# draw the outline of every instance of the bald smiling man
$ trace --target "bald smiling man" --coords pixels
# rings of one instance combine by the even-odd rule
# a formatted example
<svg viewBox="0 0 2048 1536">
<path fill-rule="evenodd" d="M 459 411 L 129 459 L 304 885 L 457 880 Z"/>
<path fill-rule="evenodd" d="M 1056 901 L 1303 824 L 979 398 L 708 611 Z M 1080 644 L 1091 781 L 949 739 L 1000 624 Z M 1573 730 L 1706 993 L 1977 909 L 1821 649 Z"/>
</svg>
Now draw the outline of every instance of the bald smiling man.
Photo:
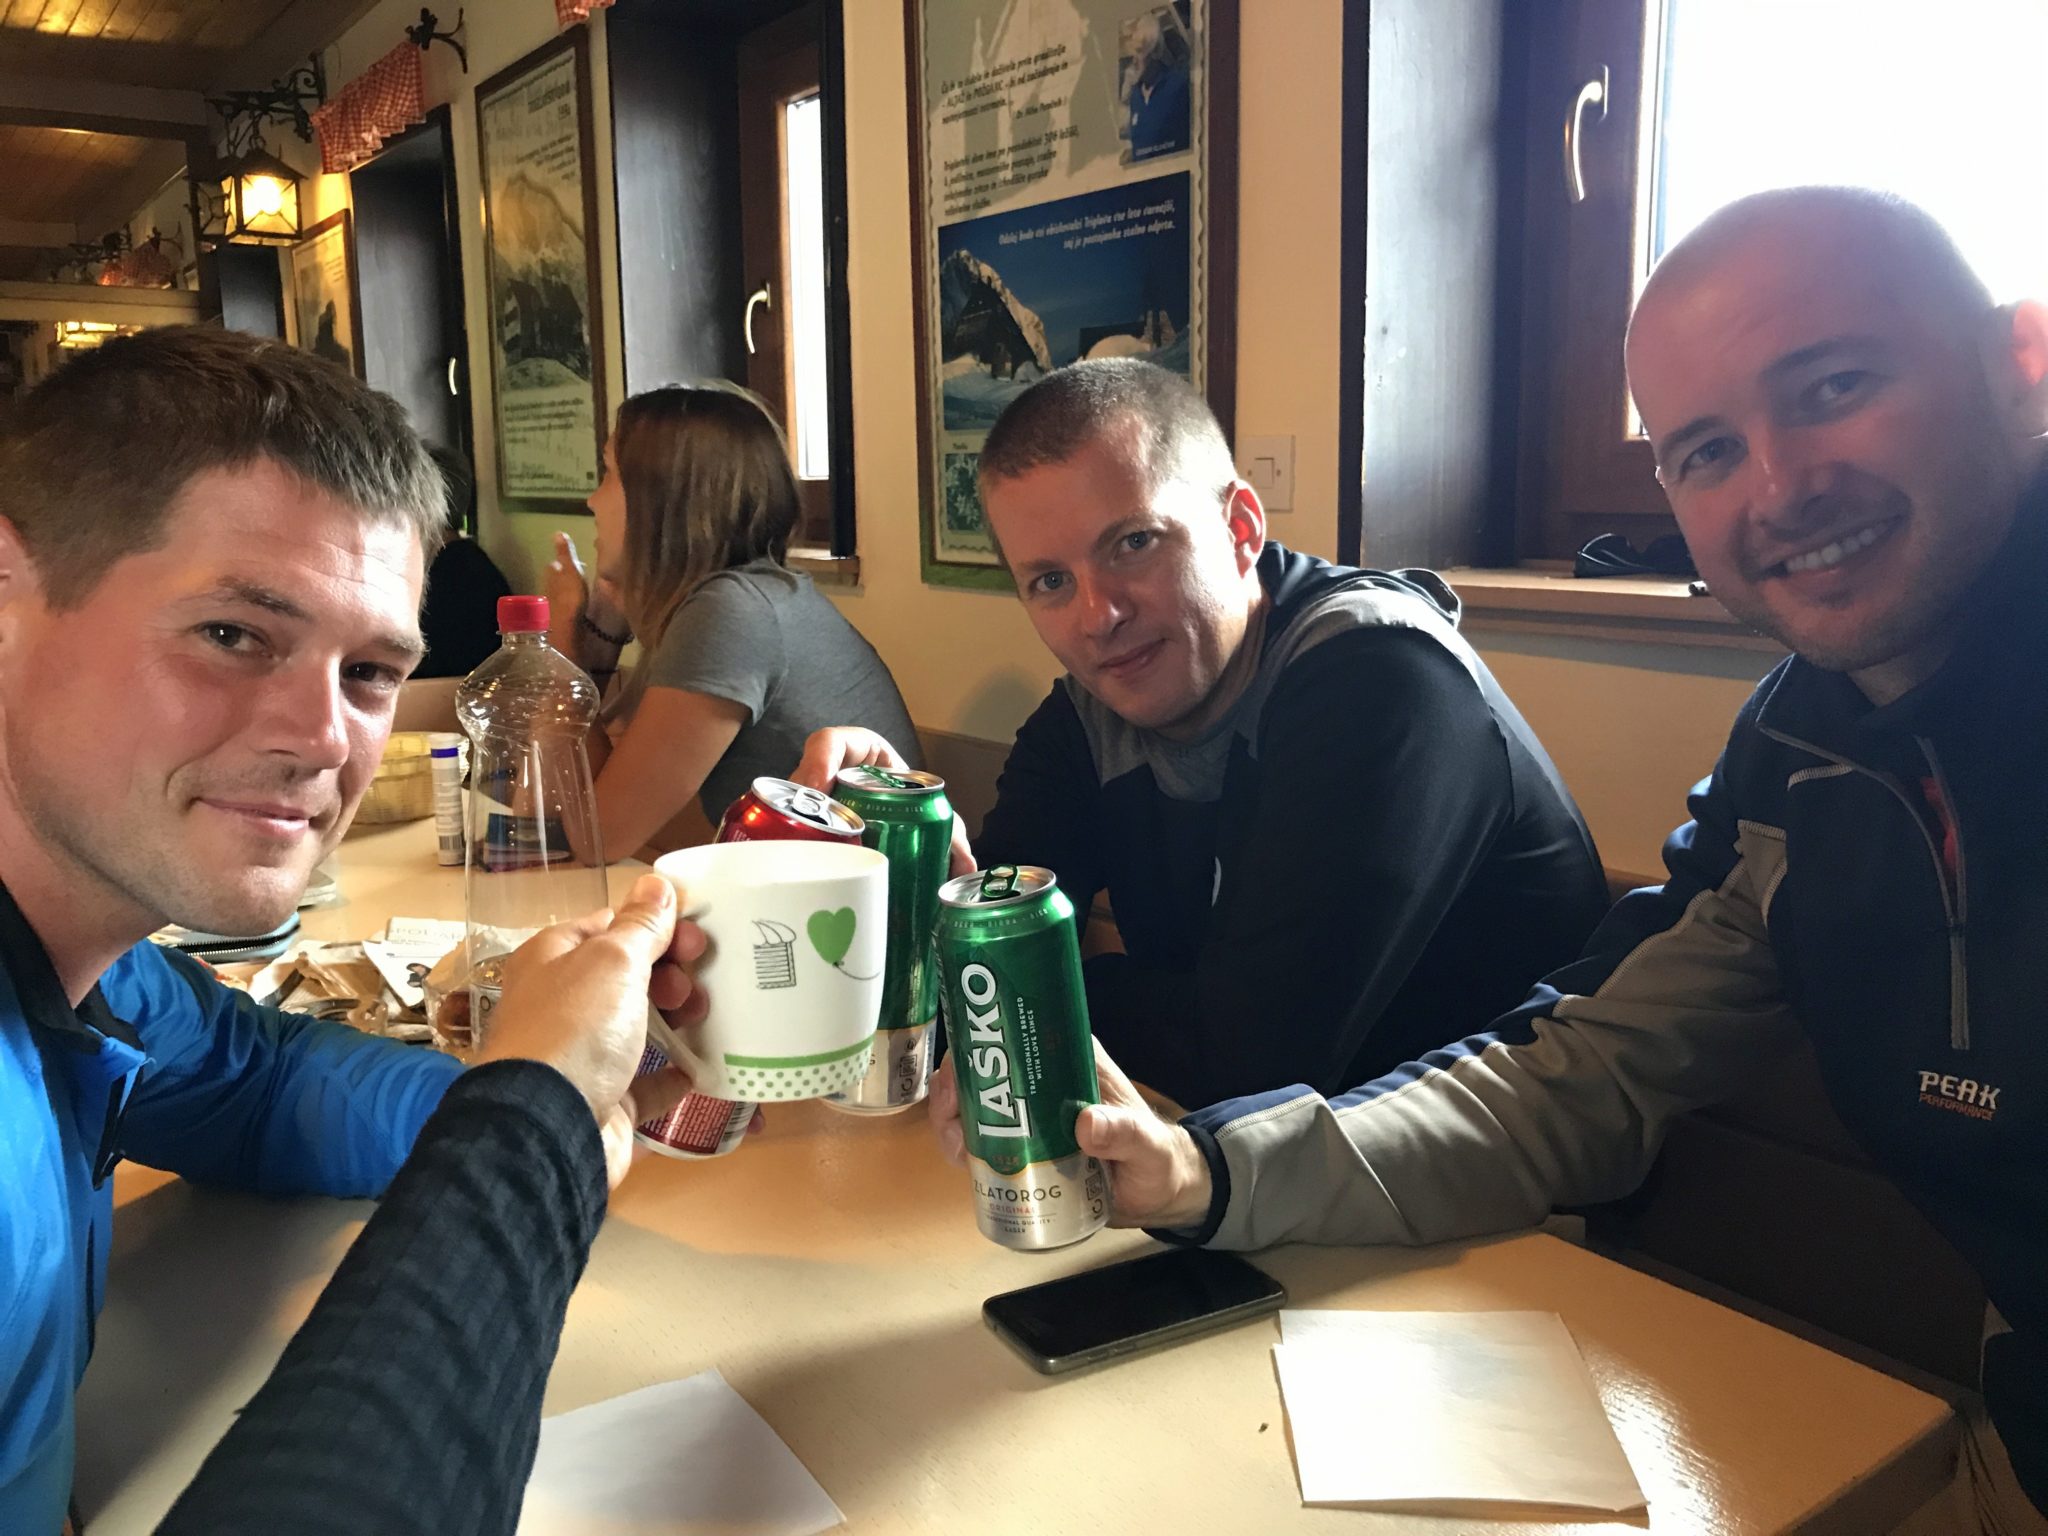
<svg viewBox="0 0 2048 1536">
<path fill-rule="evenodd" d="M 1795 652 L 1760 684 L 1666 849 L 1668 882 L 1624 899 L 1574 962 L 1484 1032 L 1332 1100 L 1300 1088 L 1229 1101 L 1170 1125 L 1147 1111 L 1104 1057 L 1105 1107 L 1083 1112 L 1081 1145 L 1110 1163 L 1119 1223 L 1240 1250 L 1284 1242 L 1430 1243 L 1531 1224 L 1555 1206 L 1608 1200 L 1636 1187 L 1673 1116 L 1722 1098 L 1805 1038 L 1816 1050 L 1833 1104 L 1870 1156 L 1976 1267 L 1992 1301 L 1982 1362 L 1986 1415 L 1973 1414 L 1948 1529 L 2048 1533 L 2048 830 L 2048 454 L 2048 312 L 2036 303 L 1997 307 L 1942 230 L 1917 208 L 1862 191 L 1812 187 L 1751 197 L 1722 210 L 1672 251 L 1648 284 L 1629 331 L 1627 366 L 1668 497 L 1700 570 L 1727 608 Z M 1446 1018 L 1446 1037 L 1478 1022 Z"/>
</svg>

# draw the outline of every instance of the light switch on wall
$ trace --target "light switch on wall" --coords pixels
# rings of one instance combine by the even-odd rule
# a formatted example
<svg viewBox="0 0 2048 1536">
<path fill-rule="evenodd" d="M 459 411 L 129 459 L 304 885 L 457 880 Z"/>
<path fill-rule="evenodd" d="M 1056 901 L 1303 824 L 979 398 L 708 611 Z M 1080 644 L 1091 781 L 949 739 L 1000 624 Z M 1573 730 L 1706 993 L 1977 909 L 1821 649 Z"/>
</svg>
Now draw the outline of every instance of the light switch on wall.
<svg viewBox="0 0 2048 1536">
<path fill-rule="evenodd" d="M 1246 436 L 1239 439 L 1237 447 L 1237 463 L 1240 474 L 1252 485 L 1267 512 L 1291 512 L 1293 503 L 1295 438 L 1291 435 L 1280 436 Z"/>
</svg>

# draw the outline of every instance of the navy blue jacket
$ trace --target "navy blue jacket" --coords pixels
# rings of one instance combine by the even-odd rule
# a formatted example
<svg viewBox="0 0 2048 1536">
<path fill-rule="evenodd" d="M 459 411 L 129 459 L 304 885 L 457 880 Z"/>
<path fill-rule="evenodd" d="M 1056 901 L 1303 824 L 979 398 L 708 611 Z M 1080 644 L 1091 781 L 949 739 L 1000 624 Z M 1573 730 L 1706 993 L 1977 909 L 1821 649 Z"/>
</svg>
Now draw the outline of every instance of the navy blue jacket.
<svg viewBox="0 0 2048 1536">
<path fill-rule="evenodd" d="M 1515 1003 L 1539 977 L 1577 952 L 1607 907 L 1604 879 L 1591 837 L 1543 748 L 1456 627 L 1458 601 L 1433 573 L 1348 569 L 1268 543 L 1256 568 L 1269 598 L 1257 672 L 1227 716 L 1201 741 L 1176 743 L 1127 723 L 1067 678 L 1021 728 L 975 848 L 981 862 L 1047 864 L 1082 914 L 1100 890 L 1109 892 L 1126 953 L 1094 956 L 1085 969 L 1093 1029 L 1132 1076 L 1187 1105 L 1300 1081 L 1332 1093 L 1455 1037 L 1456 1021 L 1490 1017 Z"/>
</svg>

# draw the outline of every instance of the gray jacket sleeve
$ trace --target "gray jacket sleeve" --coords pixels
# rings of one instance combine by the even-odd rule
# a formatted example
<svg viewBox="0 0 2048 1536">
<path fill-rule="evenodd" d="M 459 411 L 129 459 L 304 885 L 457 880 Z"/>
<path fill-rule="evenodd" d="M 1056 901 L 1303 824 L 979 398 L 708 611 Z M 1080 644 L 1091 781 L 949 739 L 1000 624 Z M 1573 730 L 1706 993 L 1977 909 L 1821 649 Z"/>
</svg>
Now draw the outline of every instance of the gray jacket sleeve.
<svg viewBox="0 0 2048 1536">
<path fill-rule="evenodd" d="M 1639 1184 L 1673 1116 L 1728 1095 L 1757 1063 L 1774 1061 L 1796 1044 L 1799 1029 L 1784 999 L 1764 920 L 1784 863 L 1783 830 L 1728 816 L 1718 774 L 1693 791 L 1693 818 L 1665 848 L 1670 881 L 1627 897 L 1600 926 L 1582 959 L 1547 979 L 1521 1008 L 1474 1036 L 1331 1101 L 1302 1087 L 1218 1105 L 1187 1118 L 1219 1173 L 1217 1201 L 1196 1240 L 1234 1250 L 1285 1242 L 1425 1244 L 1529 1225 L 1557 1206 L 1615 1198 Z"/>
</svg>

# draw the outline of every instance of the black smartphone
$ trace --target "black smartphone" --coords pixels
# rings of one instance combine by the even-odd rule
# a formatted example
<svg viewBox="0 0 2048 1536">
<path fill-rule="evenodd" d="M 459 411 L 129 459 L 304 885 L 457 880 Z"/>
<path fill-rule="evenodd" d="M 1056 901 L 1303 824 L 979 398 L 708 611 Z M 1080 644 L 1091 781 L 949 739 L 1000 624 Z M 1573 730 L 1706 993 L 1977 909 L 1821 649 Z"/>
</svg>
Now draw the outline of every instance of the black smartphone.
<svg viewBox="0 0 2048 1536">
<path fill-rule="evenodd" d="M 1235 1255 L 1199 1249 L 1173 1249 L 990 1297 L 983 1305 L 984 1321 L 1041 1372 L 1054 1375 L 1275 1312 L 1286 1303 L 1285 1289 L 1269 1275 Z"/>
</svg>

